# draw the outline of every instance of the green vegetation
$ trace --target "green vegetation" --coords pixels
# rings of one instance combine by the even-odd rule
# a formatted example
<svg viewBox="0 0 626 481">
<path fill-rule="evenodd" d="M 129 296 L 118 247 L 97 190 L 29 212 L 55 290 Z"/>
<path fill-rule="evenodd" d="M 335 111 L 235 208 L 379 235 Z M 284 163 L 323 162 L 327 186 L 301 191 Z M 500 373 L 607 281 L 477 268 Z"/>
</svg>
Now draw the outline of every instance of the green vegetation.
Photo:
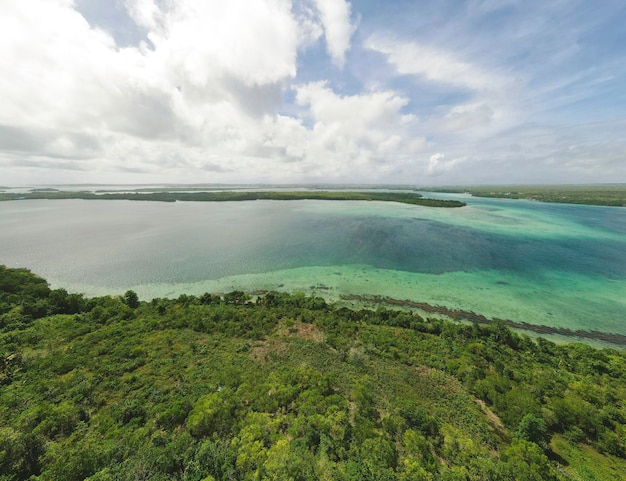
<svg viewBox="0 0 626 481">
<path fill-rule="evenodd" d="M 426 199 L 416 193 L 388 192 L 352 192 L 330 191 L 298 191 L 294 192 L 268 191 L 243 192 L 237 191 L 202 192 L 170 192 L 172 191 L 145 193 L 108 193 L 98 194 L 90 192 L 72 192 L 45 190 L 26 193 L 0 193 L 0 201 L 32 199 L 55 199 L 120 200 L 157 201 L 171 202 L 180 201 L 239 201 L 262 200 L 302 200 L 306 199 L 323 200 L 360 201 L 385 201 L 433 207 L 461 207 L 466 204 L 458 201 Z"/>
<path fill-rule="evenodd" d="M 30 271 L 0 267 L 0 480 L 194 480 L 518 480 L 624 480 L 626 471 L 626 353 L 616 350 L 597 350 L 585 345 L 558 345 L 516 334 L 501 325 L 470 325 L 423 318 L 409 312 L 383 309 L 354 311 L 327 305 L 323 299 L 302 294 L 268 293 L 253 299 L 238 290 L 223 296 L 209 294 L 140 302 L 132 290 L 119 297 L 88 298 L 50 287 Z"/>
<path fill-rule="evenodd" d="M 526 185 L 463 187 L 435 188 L 427 189 L 434 192 L 466 192 L 478 197 L 508 198 L 534 200 L 546 202 L 580 204 L 606 206 L 626 206 L 626 184 L 607 184 L 605 185 Z"/>
<path fill-rule="evenodd" d="M 427 303 L 408 300 L 395 299 L 383 296 L 369 295 L 358 295 L 350 294 L 341 296 L 341 300 L 356 301 L 362 306 L 387 306 L 414 309 L 427 313 L 442 314 L 445 318 L 460 321 L 467 321 L 479 324 L 488 324 L 497 323 L 510 328 L 537 333 L 541 335 L 558 335 L 568 337 L 575 337 L 599 340 L 619 346 L 626 346 L 626 335 L 615 333 L 593 330 L 571 329 L 563 327 L 542 325 L 496 318 L 490 319 L 480 314 L 469 311 L 448 308 L 444 306 L 432 305 Z"/>
</svg>

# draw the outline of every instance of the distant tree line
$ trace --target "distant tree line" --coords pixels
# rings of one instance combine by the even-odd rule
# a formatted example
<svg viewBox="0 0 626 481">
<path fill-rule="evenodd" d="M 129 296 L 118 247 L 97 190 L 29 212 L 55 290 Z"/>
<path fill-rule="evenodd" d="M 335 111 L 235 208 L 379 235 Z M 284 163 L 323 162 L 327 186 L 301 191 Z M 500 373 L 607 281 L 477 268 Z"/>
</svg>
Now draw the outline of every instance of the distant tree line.
<svg viewBox="0 0 626 481">
<path fill-rule="evenodd" d="M 533 185 L 521 186 L 517 185 L 501 186 L 480 186 L 436 188 L 428 189 L 434 192 L 458 193 L 463 192 L 478 197 L 521 199 L 555 203 L 560 203 L 626 207 L 626 184 L 598 184 L 596 185 Z"/>
<path fill-rule="evenodd" d="M 293 192 L 273 191 L 256 191 L 252 192 L 230 191 L 208 192 L 173 192 L 169 191 L 144 193 L 106 193 L 98 194 L 91 192 L 39 191 L 24 193 L 0 193 L 0 201 L 35 199 L 74 199 L 97 200 L 127 200 L 173 202 L 178 201 L 206 201 L 210 202 L 227 201 L 276 200 L 325 200 L 348 201 L 377 201 L 394 202 L 432 207 L 461 207 L 466 205 L 461 201 L 448 200 L 426 199 L 417 193 L 389 192 L 353 192 L 331 191 L 297 191 Z"/>
</svg>

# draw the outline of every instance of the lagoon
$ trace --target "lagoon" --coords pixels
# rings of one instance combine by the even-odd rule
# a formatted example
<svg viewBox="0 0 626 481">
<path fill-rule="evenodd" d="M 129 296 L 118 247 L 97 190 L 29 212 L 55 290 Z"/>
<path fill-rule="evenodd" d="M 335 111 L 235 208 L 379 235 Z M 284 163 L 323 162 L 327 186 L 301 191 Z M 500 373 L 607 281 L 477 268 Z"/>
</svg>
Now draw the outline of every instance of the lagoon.
<svg viewBox="0 0 626 481">
<path fill-rule="evenodd" d="M 203 202 L 166 203 L 107 200 L 31 200 L 0 202 L 0 265 L 28 268 L 49 280 L 52 286 L 92 295 L 117 294 L 133 288 L 143 298 L 240 290 L 304 290 L 335 300 L 346 294 L 387 296 L 460 309 L 518 322 L 626 334 L 626 209 L 558 204 L 428 193 L 428 197 L 464 200 L 469 205 L 452 210 L 386 202 L 302 200 L 297 201 Z"/>
</svg>

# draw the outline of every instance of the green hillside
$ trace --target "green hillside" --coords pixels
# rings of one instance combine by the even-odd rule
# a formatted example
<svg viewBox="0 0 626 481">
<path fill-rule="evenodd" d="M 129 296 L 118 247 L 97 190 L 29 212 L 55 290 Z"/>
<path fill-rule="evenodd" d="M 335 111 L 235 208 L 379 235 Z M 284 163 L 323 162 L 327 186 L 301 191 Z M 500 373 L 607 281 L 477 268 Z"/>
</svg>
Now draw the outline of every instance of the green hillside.
<svg viewBox="0 0 626 481">
<path fill-rule="evenodd" d="M 88 298 L 48 288 L 46 282 L 28 271 L 0 267 L 0 480 L 295 480 L 626 480 L 626 353 L 616 350 L 599 350 L 583 345 L 560 345 L 515 334 L 501 325 L 482 326 L 423 319 L 409 312 L 380 309 L 356 311 L 330 306 L 322 299 L 298 294 L 270 293 L 254 299 L 241 292 L 139 302 L 132 290 L 119 297 Z"/>
</svg>

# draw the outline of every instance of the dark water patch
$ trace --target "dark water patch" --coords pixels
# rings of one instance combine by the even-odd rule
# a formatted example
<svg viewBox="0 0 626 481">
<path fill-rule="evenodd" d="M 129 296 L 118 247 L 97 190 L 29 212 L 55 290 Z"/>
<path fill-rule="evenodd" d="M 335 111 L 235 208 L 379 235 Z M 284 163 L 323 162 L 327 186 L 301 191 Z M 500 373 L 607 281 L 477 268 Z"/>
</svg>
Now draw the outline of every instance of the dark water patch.
<svg viewBox="0 0 626 481">
<path fill-rule="evenodd" d="M 585 226 L 618 234 L 626 234 L 626 209 L 622 209 L 613 207 L 589 206 L 584 205 L 540 204 L 532 203 L 531 208 L 537 212 L 555 214 L 563 218 L 569 219 L 577 223 Z"/>
<path fill-rule="evenodd" d="M 557 270 L 592 276 L 626 278 L 626 250 L 624 242 L 593 239 L 541 239 L 491 233 L 461 226 L 417 219 L 404 219 L 364 216 L 346 218 L 327 216 L 323 218 L 301 218 L 289 225 L 290 232 L 282 232 L 280 246 L 263 250 L 260 255 L 286 268 L 310 265 L 365 264 L 384 269 L 434 274 L 459 271 L 501 270 L 531 277 L 548 270 Z"/>
</svg>

